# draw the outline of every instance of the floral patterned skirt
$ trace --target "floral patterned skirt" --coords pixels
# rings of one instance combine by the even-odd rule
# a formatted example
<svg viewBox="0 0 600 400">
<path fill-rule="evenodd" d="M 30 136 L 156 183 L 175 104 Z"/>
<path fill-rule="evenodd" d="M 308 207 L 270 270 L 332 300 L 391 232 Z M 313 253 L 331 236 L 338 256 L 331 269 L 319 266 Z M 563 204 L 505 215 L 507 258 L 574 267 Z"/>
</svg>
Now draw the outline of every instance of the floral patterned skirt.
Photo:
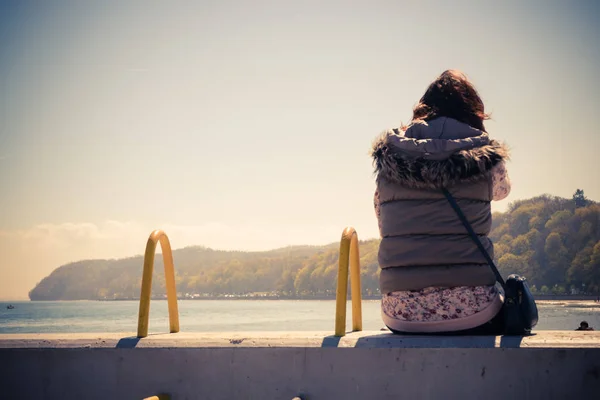
<svg viewBox="0 0 600 400">
<path fill-rule="evenodd" d="M 430 287 L 417 291 L 403 291 L 393 292 L 383 296 L 382 305 L 382 310 L 388 317 L 404 321 L 432 322 L 457 319 L 473 315 L 485 309 L 493 303 L 499 294 L 496 286 L 479 286 L 477 287 L 464 287 L 444 288 Z"/>
</svg>

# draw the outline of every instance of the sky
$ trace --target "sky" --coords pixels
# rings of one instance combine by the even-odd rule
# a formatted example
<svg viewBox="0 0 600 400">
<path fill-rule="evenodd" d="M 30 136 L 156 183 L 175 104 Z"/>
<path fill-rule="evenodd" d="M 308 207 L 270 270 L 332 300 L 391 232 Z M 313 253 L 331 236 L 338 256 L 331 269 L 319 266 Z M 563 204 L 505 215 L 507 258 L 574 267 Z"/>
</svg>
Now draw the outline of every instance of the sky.
<svg viewBox="0 0 600 400">
<path fill-rule="evenodd" d="M 155 229 L 165 229 L 174 249 L 196 244 L 221 249 L 264 250 L 296 244 L 324 244 L 338 241 L 344 226 L 354 226 L 362 240 L 379 236 L 372 203 L 375 184 L 368 149 L 379 132 L 409 121 L 413 107 L 431 81 L 445 69 L 462 69 L 477 87 L 493 119 L 485 124 L 491 136 L 507 143 L 513 151 L 508 171 L 514 188 L 507 200 L 493 204 L 493 210 L 504 211 L 510 202 L 546 193 L 569 198 L 578 187 L 591 199 L 600 200 L 599 131 L 597 117 L 600 106 L 600 3 L 593 1 L 324 1 L 99 1 L 95 2 L 2 0 L 0 8 L 0 299 L 26 299 L 29 289 L 60 265 L 82 259 L 123 257 L 143 253 L 148 234 Z"/>
</svg>

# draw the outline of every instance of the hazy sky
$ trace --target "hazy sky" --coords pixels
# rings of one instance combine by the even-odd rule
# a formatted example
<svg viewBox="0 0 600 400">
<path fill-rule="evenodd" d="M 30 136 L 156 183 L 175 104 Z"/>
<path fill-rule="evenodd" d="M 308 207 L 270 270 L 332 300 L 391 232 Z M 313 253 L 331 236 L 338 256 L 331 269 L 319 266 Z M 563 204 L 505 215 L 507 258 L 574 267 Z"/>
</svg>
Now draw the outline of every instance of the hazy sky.
<svg viewBox="0 0 600 400">
<path fill-rule="evenodd" d="M 427 2 L 423 1 L 160 1 L 2 1 L 0 12 L 0 298 L 25 298 L 29 289 L 59 265 L 84 258 L 119 257 L 142 253 L 150 230 L 165 228 L 175 248 L 196 244 L 225 249 L 266 249 L 293 244 L 323 244 L 337 241 L 344 226 L 353 225 L 364 240 L 378 235 L 372 204 L 374 185 L 368 147 L 381 130 L 409 121 L 411 109 L 432 79 L 447 68 L 462 69 L 474 81 L 494 119 L 486 124 L 491 135 L 508 143 L 512 149 L 510 168 L 513 190 L 509 199 L 493 206 L 502 211 L 510 201 L 546 193 L 568 197 L 579 187 L 591 198 L 600 201 L 600 131 L 596 117 L 600 112 L 600 7 L 596 1 Z"/>
</svg>

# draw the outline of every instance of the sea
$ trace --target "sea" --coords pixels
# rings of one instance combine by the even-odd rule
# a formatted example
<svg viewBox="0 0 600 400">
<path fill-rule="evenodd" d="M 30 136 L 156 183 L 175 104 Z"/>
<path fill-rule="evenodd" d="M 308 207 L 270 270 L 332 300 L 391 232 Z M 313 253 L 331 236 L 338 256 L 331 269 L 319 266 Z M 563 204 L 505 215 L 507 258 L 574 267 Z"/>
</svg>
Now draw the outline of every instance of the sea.
<svg viewBox="0 0 600 400">
<path fill-rule="evenodd" d="M 335 300 L 178 300 L 181 331 L 189 332 L 280 331 L 334 331 Z M 0 334 L 29 333 L 43 333 L 112 332 L 131 333 L 136 332 L 139 303 L 135 301 L 25 301 L 21 302 L 0 302 Z M 584 319 L 596 330 L 600 329 L 600 303 L 592 301 L 538 301 L 540 319 L 536 330 L 575 330 Z M 153 300 L 151 304 L 149 328 L 150 333 L 168 332 L 168 313 L 166 300 Z M 380 300 L 364 300 L 362 304 L 363 330 L 379 330 L 384 327 L 380 315 Z M 347 328 L 351 328 L 351 303 L 347 303 Z M 9 304 L 15 308 L 9 309 Z"/>
</svg>

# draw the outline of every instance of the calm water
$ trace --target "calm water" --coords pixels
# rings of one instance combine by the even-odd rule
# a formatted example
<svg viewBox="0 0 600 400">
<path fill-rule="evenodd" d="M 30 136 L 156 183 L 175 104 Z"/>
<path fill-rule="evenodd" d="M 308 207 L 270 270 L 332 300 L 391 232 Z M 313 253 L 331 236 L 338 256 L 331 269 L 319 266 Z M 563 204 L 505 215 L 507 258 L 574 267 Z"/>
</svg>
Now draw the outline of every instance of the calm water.
<svg viewBox="0 0 600 400">
<path fill-rule="evenodd" d="M 215 331 L 291 331 L 295 330 L 334 331 L 335 300 L 316 301 L 306 300 L 265 300 L 229 300 L 209 301 L 180 300 L 179 305 L 181 330 L 190 332 Z M 138 301 L 99 302 L 95 301 L 70 301 L 68 302 L 14 302 L 15 309 L 6 309 L 7 303 L 0 303 L 0 333 L 29 333 L 96 332 L 135 332 L 137 327 Z M 571 330 L 576 328 L 581 320 L 585 320 L 596 329 L 600 329 L 600 304 L 592 301 L 547 301 L 539 303 L 540 321 L 537 328 L 541 330 Z M 150 333 L 168 332 L 167 301 L 155 301 L 151 302 Z M 379 312 L 379 300 L 363 301 L 363 329 L 368 330 L 378 330 L 383 327 Z M 348 302 L 348 329 L 350 326 L 351 308 Z"/>
</svg>

